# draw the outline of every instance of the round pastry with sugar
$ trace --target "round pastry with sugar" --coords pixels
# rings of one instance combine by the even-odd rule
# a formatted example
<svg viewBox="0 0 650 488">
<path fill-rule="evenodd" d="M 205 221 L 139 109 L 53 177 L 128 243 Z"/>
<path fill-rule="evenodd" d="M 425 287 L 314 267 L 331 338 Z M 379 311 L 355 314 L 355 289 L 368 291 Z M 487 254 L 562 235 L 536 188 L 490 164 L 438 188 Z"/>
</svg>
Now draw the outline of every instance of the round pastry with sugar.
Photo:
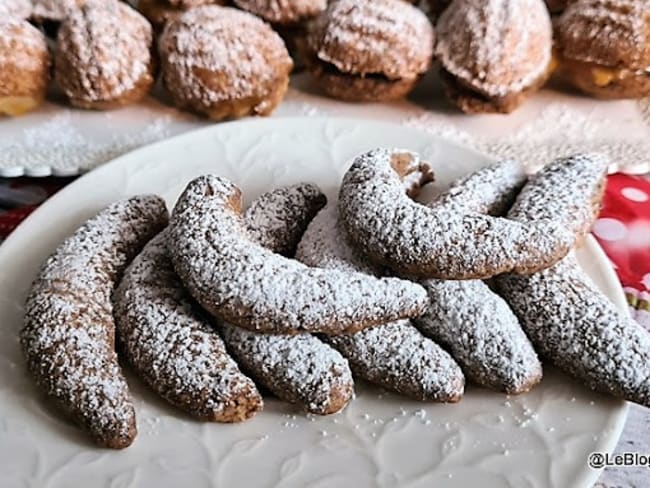
<svg viewBox="0 0 650 488">
<path fill-rule="evenodd" d="M 0 18 L 5 19 L 11 18 L 22 19 L 26 19 L 30 17 L 32 13 L 32 4 L 30 0 L 2 0 L 0 3 Z"/>
<path fill-rule="evenodd" d="M 235 325 L 261 332 L 287 333 L 314 332 L 329 334 L 358 330 L 389 321 L 416 316 L 423 312 L 427 302 L 426 293 L 419 285 L 395 278 L 377 278 L 358 273 L 310 268 L 296 261 L 274 253 L 253 240 L 247 230 L 241 212 L 241 192 L 232 182 L 216 176 L 205 175 L 190 182 L 175 206 L 170 226 L 168 245 L 174 267 L 192 295 L 202 307 L 218 318 Z"/>
<path fill-rule="evenodd" d="M 447 96 L 462 110 L 469 113 L 496 112 L 508 113 L 514 110 L 532 93 L 539 89 L 551 74 L 552 54 L 552 29 L 550 17 L 543 0 L 456 0 L 442 14 L 437 24 L 438 42 L 436 52 L 441 62 L 441 76 Z"/>
<path fill-rule="evenodd" d="M 42 102 L 45 96 L 49 79 L 50 56 L 46 40 L 42 33 L 26 21 L 16 18 L 0 19 L 0 115 L 19 116 L 39 106 Z"/>
<path fill-rule="evenodd" d="M 426 206 L 410 199 L 403 182 L 407 181 L 413 195 L 417 194 L 419 181 L 429 181 L 421 176 L 430 173 L 430 167 L 415 154 L 406 150 L 378 148 L 358 156 L 343 178 L 339 196 L 339 212 L 345 231 L 353 245 L 369 259 L 377 264 L 389 267 L 395 272 L 425 278 L 452 279 L 485 279 L 505 272 L 530 273 L 552 265 L 568 253 L 575 240 L 573 235 L 553 219 L 542 219 L 527 225 L 450 206 Z"/>
<path fill-rule="evenodd" d="M 188 9 L 203 5 L 211 4 L 222 5 L 226 2 L 223 0 L 138 0 L 135 7 L 150 21 L 156 32 L 161 32 L 166 23 L 175 19 Z"/>
<path fill-rule="evenodd" d="M 629 98 L 640 98 L 650 95 L 650 3 L 636 0 L 574 0 L 566 9 L 556 24 L 556 46 L 559 58 L 560 72 L 563 78 L 584 92 L 597 97 L 606 99 Z"/>
<path fill-rule="evenodd" d="M 72 12 L 79 9 L 82 5 L 86 3 L 86 0 L 32 0 L 33 6 L 32 17 L 35 21 L 40 22 L 50 21 L 58 23 L 62 21 Z"/>
<path fill-rule="evenodd" d="M 61 244 L 43 265 L 28 295 L 25 307 L 24 326 L 20 333 L 20 340 L 29 370 L 41 390 L 86 431 L 98 445 L 111 448 L 124 448 L 130 445 L 136 435 L 135 411 L 126 380 L 122 373 L 115 349 L 115 331 L 111 295 L 125 268 L 151 237 L 155 235 L 166 225 L 168 216 L 164 201 L 157 196 L 138 196 L 110 205 L 88 221 Z"/>
<path fill-rule="evenodd" d="M 72 105 L 83 108 L 102 110 L 116 108 L 136 102 L 146 96 L 154 83 L 154 63 L 151 52 L 153 37 L 151 25 L 136 11 L 126 4 L 116 0 L 96 1 L 89 1 L 79 9 L 71 12 L 62 24 L 58 32 L 55 65 L 55 78 Z"/>
<path fill-rule="evenodd" d="M 401 0 L 341 0 L 330 3 L 328 7 L 310 26 L 304 50 L 304 60 L 308 69 L 328 95 L 348 101 L 378 101 L 396 99 L 404 96 L 413 88 L 421 75 L 427 71 L 431 63 L 435 39 L 433 29 L 425 14 L 413 6 Z"/>
<path fill-rule="evenodd" d="M 250 14 L 230 8 L 208 5 L 189 10 L 167 25 L 159 41 L 163 80 L 175 104 L 202 114 L 214 120 L 242 117 L 248 115 L 269 115 L 283 98 L 286 92 L 293 63 L 281 38 L 263 21 Z"/>
<path fill-rule="evenodd" d="M 272 24 L 285 26 L 294 25 L 315 17 L 327 8 L 327 0 L 233 0 L 236 6 L 253 14 L 263 19 Z"/>
</svg>

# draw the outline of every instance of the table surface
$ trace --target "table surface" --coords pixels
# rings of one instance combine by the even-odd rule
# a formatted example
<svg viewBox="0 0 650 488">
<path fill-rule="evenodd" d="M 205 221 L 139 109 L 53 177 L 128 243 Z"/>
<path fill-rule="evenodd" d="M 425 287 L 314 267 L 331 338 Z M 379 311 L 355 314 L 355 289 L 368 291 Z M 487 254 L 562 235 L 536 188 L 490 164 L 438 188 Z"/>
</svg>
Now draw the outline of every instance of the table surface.
<svg viewBox="0 0 650 488">
<path fill-rule="evenodd" d="M 516 158 L 534 169 L 558 156 L 584 151 L 605 153 L 613 159 L 612 171 L 621 170 L 638 174 L 650 174 L 650 101 L 595 101 L 557 85 L 544 89 L 513 114 L 468 116 L 460 113 L 445 101 L 435 75 L 426 76 L 408 99 L 385 104 L 348 104 L 325 98 L 312 84 L 307 74 L 294 75 L 287 97 L 273 116 L 341 116 L 365 119 L 384 120 L 411 126 L 452 139 L 499 158 Z M 164 96 L 156 95 L 138 105 L 113 112 L 86 112 L 68 108 L 55 98 L 37 111 L 21 118 L 0 120 L 0 176 L 18 175 L 25 171 L 35 175 L 46 175 L 53 164 L 57 174 L 64 175 L 90 169 L 136 147 L 209 124 L 208 122 L 170 107 L 164 103 Z M 615 452 L 650 453 L 650 410 L 632 404 L 625 429 Z M 650 468 L 629 468 L 605 469 L 596 486 L 600 488 L 641 487 L 650 485 Z M 0 178 L 0 188 L 10 180 Z M 587 462 L 576 458 L 575 463 Z"/>
</svg>

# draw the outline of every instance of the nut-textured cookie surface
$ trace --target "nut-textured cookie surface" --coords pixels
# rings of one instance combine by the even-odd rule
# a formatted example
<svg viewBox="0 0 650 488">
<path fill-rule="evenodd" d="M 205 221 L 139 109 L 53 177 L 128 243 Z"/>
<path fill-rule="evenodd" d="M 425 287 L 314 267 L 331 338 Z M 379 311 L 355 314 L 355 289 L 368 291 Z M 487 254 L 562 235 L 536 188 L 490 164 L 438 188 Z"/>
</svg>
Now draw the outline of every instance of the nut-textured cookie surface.
<svg viewBox="0 0 650 488">
<path fill-rule="evenodd" d="M 240 8 L 260 17 L 270 23 L 281 25 L 292 25 L 313 18 L 323 11 L 327 6 L 327 0 L 233 0 L 235 5 Z"/>
<path fill-rule="evenodd" d="M 251 417 L 263 407 L 262 399 L 253 382 L 240 371 L 236 363 L 228 354 L 221 338 L 201 315 L 173 269 L 165 244 L 165 230 L 146 245 L 144 249 L 127 269 L 121 282 L 114 295 L 116 324 L 121 348 L 130 364 L 152 389 L 172 404 L 202 420 L 225 422 L 239 422 Z"/>
<path fill-rule="evenodd" d="M 406 319 L 380 325 L 351 334 L 330 335 L 324 339 L 347 358 L 354 372 L 358 376 L 388 389 L 419 400 L 446 402 L 455 402 L 461 399 L 464 389 L 464 377 L 459 367 L 449 355 L 431 340 L 426 338 Z M 379 274 L 380 270 L 375 268 L 360 257 L 346 242 L 339 225 L 336 204 L 330 204 L 318 214 L 308 227 L 298 247 L 297 258 L 307 265 L 345 271 L 360 271 L 372 274 Z"/>
<path fill-rule="evenodd" d="M 189 10 L 167 24 L 159 42 L 164 83 L 175 103 L 180 107 L 187 108 L 205 115 L 215 120 L 251 115 L 268 115 L 281 101 L 286 91 L 293 63 L 281 38 L 265 22 L 250 14 L 230 8 L 208 5 Z"/>
<path fill-rule="evenodd" d="M 86 0 L 31 0 L 33 5 L 32 18 L 38 22 L 47 21 L 61 22 L 72 12 L 79 9 L 82 5 L 86 3 Z"/>
<path fill-rule="evenodd" d="M 250 237 L 260 244 L 276 253 L 289 257 L 293 257 L 297 246 L 308 224 L 325 205 L 327 200 L 318 186 L 307 183 L 302 183 L 272 190 L 263 194 L 252 202 L 245 212 L 244 217 Z"/>
<path fill-rule="evenodd" d="M 551 219 L 540 219 L 531 224 L 524 224 L 471 211 L 460 211 L 446 206 L 428 207 L 410 199 L 404 188 L 404 181 L 419 180 L 423 171 L 430 171 L 429 166 L 409 151 L 379 148 L 358 156 L 344 177 L 339 196 L 339 212 L 345 231 L 355 246 L 375 263 L 387 266 L 395 271 L 424 278 L 455 279 L 487 278 L 505 272 L 529 273 L 550 266 L 567 254 L 575 240 L 573 235 Z"/>
<path fill-rule="evenodd" d="M 476 91 L 490 97 L 521 91 L 530 86 L 546 72 L 551 61 L 552 29 L 549 14 L 542 0 L 456 0 L 444 11 L 437 24 L 438 41 L 436 51 L 445 70 L 471 87 Z"/>
<path fill-rule="evenodd" d="M 111 299 L 111 294 L 124 269 L 149 239 L 163 228 L 167 222 L 167 211 L 161 198 L 151 196 L 140 196 L 112 204 L 86 223 L 60 245 L 43 266 L 29 293 L 25 308 L 25 322 L 20 337 L 29 370 L 44 393 L 51 398 L 103 447 L 124 448 L 131 444 L 136 434 L 135 412 L 126 381 L 119 366 L 114 346 L 115 336 Z"/>
<path fill-rule="evenodd" d="M 153 35 L 151 26 L 143 16 L 127 5 L 116 0 L 92 0 L 69 13 L 58 32 L 55 68 L 55 79 L 74 106 L 93 109 L 111 109 L 138 101 L 148 93 L 154 81 L 153 64 L 151 53 Z"/>
<path fill-rule="evenodd" d="M 246 229 L 241 213 L 241 192 L 235 185 L 223 178 L 208 175 L 196 179 L 190 183 L 176 204 L 171 221 L 168 243 L 174 267 L 193 296 L 203 307 L 218 318 L 236 325 L 253 330 L 281 333 L 313 332 L 330 333 L 357 330 L 389 321 L 420 315 L 426 305 L 426 293 L 418 285 L 399 279 L 380 279 L 360 274 L 310 268 L 296 261 L 271 252 L 252 240 Z"/>
<path fill-rule="evenodd" d="M 50 57 L 45 37 L 41 32 L 26 21 L 11 16 L 0 20 L 0 115 L 5 114 L 12 116 L 17 116 L 35 108 L 42 103 L 45 96 L 49 79 Z"/>
</svg>

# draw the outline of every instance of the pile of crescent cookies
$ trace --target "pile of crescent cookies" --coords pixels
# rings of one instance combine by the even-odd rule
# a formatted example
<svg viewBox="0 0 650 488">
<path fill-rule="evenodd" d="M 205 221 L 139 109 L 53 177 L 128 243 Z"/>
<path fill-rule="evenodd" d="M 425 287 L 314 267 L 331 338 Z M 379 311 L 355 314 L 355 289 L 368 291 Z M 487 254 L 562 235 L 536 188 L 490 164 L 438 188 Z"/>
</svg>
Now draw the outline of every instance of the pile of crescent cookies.
<svg viewBox="0 0 650 488">
<path fill-rule="evenodd" d="M 80 108 L 104 110 L 135 103 L 151 92 L 159 73 L 167 95 L 162 96 L 176 106 L 215 120 L 270 114 L 285 97 L 292 68 L 305 67 L 326 95 L 351 102 L 379 102 L 405 97 L 436 63 L 447 98 L 465 113 L 511 112 L 548 81 L 553 72 L 581 91 L 600 98 L 638 98 L 650 95 L 650 3 L 638 0 L 440 0 L 421 0 L 418 6 L 402 0 L 232 0 L 232 6 L 223 6 L 224 0 L 138 0 L 133 7 L 117 0 L 0 0 L 0 114 L 20 115 L 41 105 L 52 78 L 69 103 Z"/>
<path fill-rule="evenodd" d="M 459 402 L 467 381 L 509 395 L 524 394 L 542 381 L 543 359 L 597 391 L 650 407 L 650 334 L 612 304 L 580 269 L 574 254 L 598 214 L 608 162 L 594 155 L 576 155 L 551 162 L 529 177 L 517 162 L 505 161 L 481 169 L 453 183 L 449 189 L 424 202 L 422 188 L 434 179 L 435 168 L 409 150 L 378 148 L 357 156 L 342 179 L 337 200 L 329 202 L 316 185 L 306 183 L 270 190 L 243 210 L 241 190 L 231 181 L 215 175 L 202 175 L 189 183 L 169 215 L 163 199 L 153 195 L 139 195 L 108 206 L 66 239 L 44 263 L 27 298 L 24 327 L 19 335 L 29 370 L 39 388 L 103 447 L 124 448 L 136 437 L 136 410 L 118 359 L 127 364 L 154 392 L 174 406 L 201 421 L 238 422 L 252 417 L 264 407 L 259 388 L 312 414 L 327 415 L 341 410 L 353 399 L 354 377 L 422 402 Z"/>
</svg>

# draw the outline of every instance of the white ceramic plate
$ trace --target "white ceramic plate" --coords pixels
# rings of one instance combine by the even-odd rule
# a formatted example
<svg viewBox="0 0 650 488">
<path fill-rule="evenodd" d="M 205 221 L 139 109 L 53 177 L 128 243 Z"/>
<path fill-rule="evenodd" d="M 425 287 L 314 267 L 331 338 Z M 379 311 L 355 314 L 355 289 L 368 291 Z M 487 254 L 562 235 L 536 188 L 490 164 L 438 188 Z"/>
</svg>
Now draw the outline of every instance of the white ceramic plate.
<svg viewBox="0 0 650 488">
<path fill-rule="evenodd" d="M 416 402 L 363 385 L 357 385 L 357 397 L 342 413 L 322 418 L 307 416 L 278 401 L 268 400 L 264 412 L 240 426 L 197 423 L 159 400 L 135 377 L 128 376 L 137 405 L 139 434 L 133 446 L 121 452 L 96 449 L 81 432 L 60 417 L 39 396 L 26 375 L 17 339 L 22 319 L 24 297 L 40 263 L 66 235 L 106 204 L 137 193 L 152 192 L 164 195 L 170 207 L 190 178 L 210 172 L 230 178 L 242 187 L 248 201 L 271 187 L 303 181 L 315 181 L 332 196 L 351 157 L 374 146 L 400 146 L 420 152 L 435 168 L 440 188 L 455 178 L 490 162 L 486 157 L 406 127 L 358 120 L 298 118 L 239 122 L 210 127 L 133 152 L 84 176 L 40 207 L 0 248 L 0 487 L 92 487 L 256 487 L 444 487 L 448 486 L 515 487 L 588 487 L 599 475 L 585 464 L 588 452 L 613 450 L 627 413 L 624 402 L 597 395 L 547 367 L 543 383 L 529 394 L 511 398 L 470 386 L 464 399 L 458 405 L 435 405 Z M 625 301 L 607 259 L 591 240 L 579 253 L 583 264 L 598 286 L 622 309 Z"/>
</svg>

